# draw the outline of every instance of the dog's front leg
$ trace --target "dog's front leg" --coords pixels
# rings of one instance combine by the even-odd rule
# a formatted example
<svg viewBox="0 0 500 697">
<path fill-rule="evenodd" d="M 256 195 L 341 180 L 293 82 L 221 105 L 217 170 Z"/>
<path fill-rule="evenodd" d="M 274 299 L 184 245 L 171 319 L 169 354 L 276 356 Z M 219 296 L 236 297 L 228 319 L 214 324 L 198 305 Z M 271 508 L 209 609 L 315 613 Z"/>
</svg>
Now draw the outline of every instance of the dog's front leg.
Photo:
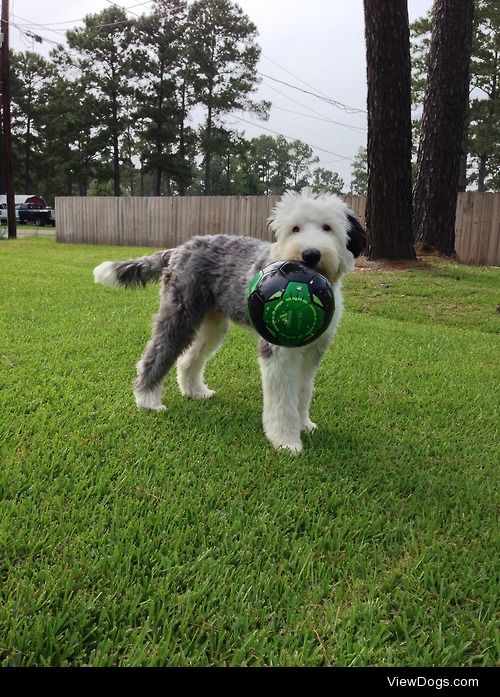
<svg viewBox="0 0 500 697">
<path fill-rule="evenodd" d="M 301 419 L 301 429 L 311 434 L 316 428 L 316 424 L 312 422 L 309 415 L 310 405 L 312 398 L 315 376 L 325 349 L 321 346 L 311 346 L 304 349 L 301 368 L 301 381 L 299 403 L 299 411 Z"/>
<path fill-rule="evenodd" d="M 276 449 L 285 449 L 298 454 L 302 449 L 301 434 L 302 422 L 299 407 L 299 401 L 302 384 L 300 367 L 301 361 L 301 352 L 296 349 L 273 346 L 261 340 L 259 362 L 261 371 L 263 390 L 263 425 L 266 436 Z"/>
</svg>

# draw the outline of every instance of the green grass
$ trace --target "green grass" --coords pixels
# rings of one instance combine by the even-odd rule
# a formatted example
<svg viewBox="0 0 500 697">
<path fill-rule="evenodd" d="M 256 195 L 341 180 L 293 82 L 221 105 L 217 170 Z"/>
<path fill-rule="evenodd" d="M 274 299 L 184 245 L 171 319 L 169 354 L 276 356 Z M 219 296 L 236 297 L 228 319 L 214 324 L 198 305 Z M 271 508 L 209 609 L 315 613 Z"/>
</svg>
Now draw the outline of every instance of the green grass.
<svg viewBox="0 0 500 697">
<path fill-rule="evenodd" d="M 261 396 L 254 338 L 236 327 L 207 370 L 208 384 L 218 391 L 211 402 L 190 402 L 180 397 L 172 374 L 166 384 L 167 413 L 137 413 L 130 392 L 135 364 L 150 333 L 150 318 L 157 307 L 158 287 L 124 293 L 93 285 L 91 269 L 102 260 L 140 256 L 142 249 L 58 245 L 50 238 L 0 241 L 0 665 L 135 665 L 468 666 L 497 664 L 499 653 L 496 613 L 498 598 L 498 436 L 500 271 L 435 263 L 427 270 L 353 274 L 345 283 L 346 311 L 337 339 L 318 372 L 312 417 L 320 426 L 298 457 L 273 452 L 261 431 Z"/>
</svg>

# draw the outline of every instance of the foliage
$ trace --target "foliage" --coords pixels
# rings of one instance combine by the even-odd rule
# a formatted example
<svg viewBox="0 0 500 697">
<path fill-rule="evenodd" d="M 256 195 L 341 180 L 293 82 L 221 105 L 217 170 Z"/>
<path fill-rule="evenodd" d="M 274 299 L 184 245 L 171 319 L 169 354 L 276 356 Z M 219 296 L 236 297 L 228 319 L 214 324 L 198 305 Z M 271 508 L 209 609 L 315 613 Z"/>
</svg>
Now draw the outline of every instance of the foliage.
<svg viewBox="0 0 500 697">
<path fill-rule="evenodd" d="M 39 144 L 42 140 L 45 122 L 44 113 L 51 81 L 54 77 L 54 72 L 50 63 L 37 53 L 28 51 L 20 53 L 11 53 L 12 79 L 11 89 L 15 97 L 12 107 L 12 129 L 16 136 L 14 143 L 14 157 L 17 164 L 15 184 L 17 190 L 33 193 L 36 186 L 46 170 L 45 154 Z"/>
<path fill-rule="evenodd" d="M 480 0 L 476 2 L 475 15 L 475 28 L 473 40 L 473 52 L 471 64 L 471 87 L 478 96 L 471 98 L 469 118 L 470 125 L 469 150 L 473 167 L 470 183 L 476 183 L 479 190 L 491 189 L 500 191 L 500 7 L 495 0 Z"/>
<path fill-rule="evenodd" d="M 367 153 L 367 149 L 362 147 L 358 151 L 352 163 L 352 170 L 351 193 L 353 194 L 366 196 L 368 187 L 368 176 Z"/>
<path fill-rule="evenodd" d="M 70 51 L 67 55 L 68 64 L 76 67 L 80 74 L 79 78 L 85 86 L 90 97 L 95 99 L 96 113 L 96 125 L 103 142 L 110 144 L 103 151 L 111 161 L 115 195 L 121 195 L 120 166 L 122 157 L 121 150 L 125 133 L 130 120 L 129 100 L 132 94 L 131 81 L 133 73 L 132 23 L 127 18 L 126 12 L 116 6 L 112 6 L 95 15 L 87 15 L 84 20 L 84 26 L 67 32 L 67 40 Z M 71 51 L 78 51 L 76 60 Z"/>
<path fill-rule="evenodd" d="M 472 53 L 470 67 L 470 91 L 468 121 L 468 184 L 477 186 L 478 190 L 500 190 L 500 91 L 500 8 L 496 0 L 476 0 L 475 5 Z M 415 21 L 411 26 L 412 50 L 412 101 L 415 109 L 414 126 L 414 153 L 416 153 L 420 131 L 420 123 L 419 108 L 423 101 L 426 86 L 428 53 L 430 42 L 431 19 L 429 11 L 428 15 Z"/>
<path fill-rule="evenodd" d="M 135 90 L 135 101 L 136 135 L 144 169 L 155 174 L 155 196 L 170 192 L 171 181 L 182 189 L 191 184 L 192 170 L 186 151 L 186 126 L 187 106 L 191 94 L 186 83 L 185 33 L 187 29 L 187 3 L 183 0 L 158 0 L 154 5 L 152 13 L 137 20 L 134 27 L 137 45 L 134 59 L 139 85 Z M 164 176 L 166 180 L 166 190 L 162 187 Z"/>
<path fill-rule="evenodd" d="M 235 109 L 248 108 L 251 104 L 250 96 L 257 88 L 256 66 L 261 52 L 256 42 L 257 30 L 239 6 L 225 0 L 198 0 L 189 7 L 189 19 L 187 31 L 187 70 L 199 103 L 206 109 L 206 119 L 200 142 L 204 160 L 204 193 L 212 193 L 212 155 L 220 140 L 217 130 L 221 127 L 218 119 L 223 114 Z"/>
<path fill-rule="evenodd" d="M 315 169 L 313 173 L 313 179 L 311 187 L 313 191 L 318 193 L 325 192 L 339 194 L 343 193 L 345 184 L 343 179 L 336 173 L 320 167 Z"/>
</svg>

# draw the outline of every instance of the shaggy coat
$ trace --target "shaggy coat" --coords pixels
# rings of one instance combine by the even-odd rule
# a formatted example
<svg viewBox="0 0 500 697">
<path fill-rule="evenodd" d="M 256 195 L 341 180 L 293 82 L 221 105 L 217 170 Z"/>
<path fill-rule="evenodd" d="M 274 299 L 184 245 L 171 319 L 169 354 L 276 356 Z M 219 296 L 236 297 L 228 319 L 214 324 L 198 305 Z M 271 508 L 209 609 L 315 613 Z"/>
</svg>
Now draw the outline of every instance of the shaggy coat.
<svg viewBox="0 0 500 697">
<path fill-rule="evenodd" d="M 366 241 L 363 230 L 347 206 L 337 196 L 324 194 L 316 195 L 306 189 L 299 193 L 287 191 L 276 205 L 268 221 L 277 241 L 271 243 L 247 237 L 220 235 L 195 237 L 179 247 L 125 262 L 104 262 L 94 269 L 95 282 L 114 287 L 140 286 L 152 281 L 161 280 L 159 311 L 154 320 L 153 333 L 138 363 L 134 391 L 137 407 L 159 411 L 166 408 L 161 401 L 162 383 L 169 370 L 177 361 L 177 381 L 182 394 L 193 399 L 206 399 L 215 394 L 204 383 L 205 364 L 223 342 L 230 320 L 251 329 L 246 304 L 247 290 L 254 275 L 270 262 L 281 260 L 300 261 L 327 277 L 334 287 L 335 311 L 331 323 L 321 336 L 307 346 L 291 348 L 271 345 L 259 337 L 259 362 L 263 386 L 263 426 L 267 437 L 276 448 L 298 453 L 302 448 L 301 431 L 312 432 L 317 426 L 308 418 L 314 378 L 322 356 L 334 338 L 343 310 L 341 278 L 351 270 Z"/>
</svg>

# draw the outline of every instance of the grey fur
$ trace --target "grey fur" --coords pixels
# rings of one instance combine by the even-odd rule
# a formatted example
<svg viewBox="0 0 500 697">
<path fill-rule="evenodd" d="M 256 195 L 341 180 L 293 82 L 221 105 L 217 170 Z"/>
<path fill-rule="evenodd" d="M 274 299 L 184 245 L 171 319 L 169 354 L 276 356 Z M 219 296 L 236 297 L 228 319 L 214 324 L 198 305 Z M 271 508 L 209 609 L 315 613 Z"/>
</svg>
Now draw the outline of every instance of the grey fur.
<svg viewBox="0 0 500 697">
<path fill-rule="evenodd" d="M 149 256 L 145 256 L 137 259 L 114 263 L 112 266 L 115 272 L 117 283 L 124 287 L 136 287 L 140 285 L 144 286 L 150 282 L 159 282 L 163 268 L 167 266 L 169 262 L 172 250 L 164 250 Z"/>
<path fill-rule="evenodd" d="M 139 365 L 135 390 L 152 390 L 159 384 L 180 355 L 192 342 L 196 332 L 208 311 L 217 309 L 236 323 L 251 327 L 246 308 L 246 291 L 254 275 L 270 261 L 271 243 L 247 237 L 217 235 L 194 238 L 171 252 L 160 295 L 160 309 L 154 320 L 153 335 L 147 345 Z M 144 264 L 144 258 L 139 263 Z"/>
<path fill-rule="evenodd" d="M 263 339 L 259 339 L 259 348 L 260 354 L 263 359 L 268 359 L 272 357 L 273 353 L 273 349 L 271 344 Z"/>
<path fill-rule="evenodd" d="M 355 256 L 359 254 L 365 242 L 364 232 L 343 201 L 332 195 L 316 195 L 306 189 L 301 192 L 286 192 L 273 210 L 269 224 L 276 238 L 275 244 L 248 237 L 221 235 L 196 237 L 176 248 L 125 262 L 104 262 L 94 269 L 94 280 L 104 285 L 132 287 L 161 280 L 160 307 L 153 324 L 153 333 L 138 364 L 134 392 L 137 407 L 160 411 L 166 409 L 161 399 L 162 382 L 169 369 L 177 362 L 177 381 L 182 394 L 193 399 L 207 399 L 214 393 L 205 384 L 203 375 L 206 362 L 222 343 L 230 321 L 250 327 L 246 298 L 247 290 L 256 273 L 276 258 L 308 261 L 331 280 L 335 297 L 335 314 L 329 326 L 312 344 L 297 348 L 273 346 L 259 338 L 259 360 L 263 389 L 263 424 L 266 435 L 274 447 L 297 453 L 302 449 L 301 431 L 312 432 L 316 425 L 308 418 L 315 374 L 322 356 L 334 338 L 343 310 L 341 283 L 342 276 L 352 270 Z"/>
</svg>

